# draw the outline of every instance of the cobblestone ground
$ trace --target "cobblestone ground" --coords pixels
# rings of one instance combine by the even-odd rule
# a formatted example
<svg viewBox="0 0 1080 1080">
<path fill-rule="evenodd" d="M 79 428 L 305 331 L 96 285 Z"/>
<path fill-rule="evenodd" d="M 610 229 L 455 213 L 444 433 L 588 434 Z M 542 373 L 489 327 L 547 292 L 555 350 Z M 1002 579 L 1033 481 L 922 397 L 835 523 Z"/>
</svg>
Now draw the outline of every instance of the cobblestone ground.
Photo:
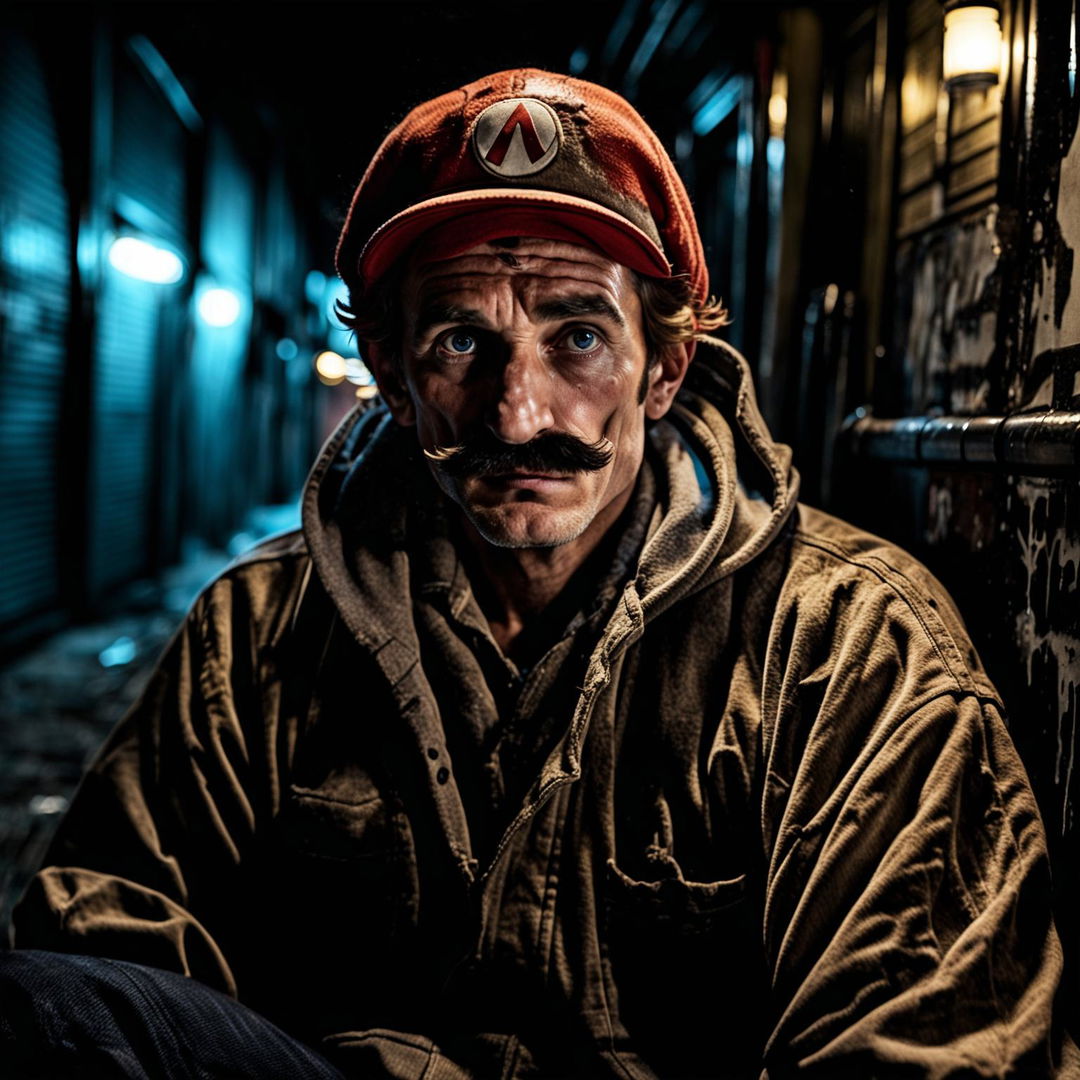
<svg viewBox="0 0 1080 1080">
<path fill-rule="evenodd" d="M 69 629 L 53 637 L 0 671 L 0 947 L 4 946 L 12 906 L 40 862 L 85 767 L 116 722 L 140 694 L 160 653 L 201 587 L 222 568 L 229 556 L 222 552 L 200 551 L 157 583 L 132 593 L 130 609 L 101 623 Z"/>
</svg>

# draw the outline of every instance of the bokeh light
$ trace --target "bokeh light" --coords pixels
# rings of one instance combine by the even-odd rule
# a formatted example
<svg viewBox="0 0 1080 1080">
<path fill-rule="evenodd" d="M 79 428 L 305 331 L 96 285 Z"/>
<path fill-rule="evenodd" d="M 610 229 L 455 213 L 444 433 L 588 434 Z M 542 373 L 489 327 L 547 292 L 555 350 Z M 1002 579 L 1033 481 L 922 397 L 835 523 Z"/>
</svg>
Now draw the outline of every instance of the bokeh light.
<svg viewBox="0 0 1080 1080">
<path fill-rule="evenodd" d="M 346 362 L 344 358 L 331 350 L 324 350 L 315 357 L 315 369 L 320 381 L 327 385 L 338 385 L 346 379 L 347 371 Z"/>
<path fill-rule="evenodd" d="M 156 284 L 175 284 L 182 279 L 184 272 L 183 262 L 177 254 L 166 248 L 134 236 L 123 236 L 115 239 L 110 246 L 108 258 L 112 267 L 130 277 Z"/>
<path fill-rule="evenodd" d="M 219 287 L 206 289 L 200 297 L 198 304 L 199 315 L 208 324 L 215 327 L 227 327 L 236 322 L 240 315 L 241 305 L 239 296 L 231 290 Z"/>
</svg>

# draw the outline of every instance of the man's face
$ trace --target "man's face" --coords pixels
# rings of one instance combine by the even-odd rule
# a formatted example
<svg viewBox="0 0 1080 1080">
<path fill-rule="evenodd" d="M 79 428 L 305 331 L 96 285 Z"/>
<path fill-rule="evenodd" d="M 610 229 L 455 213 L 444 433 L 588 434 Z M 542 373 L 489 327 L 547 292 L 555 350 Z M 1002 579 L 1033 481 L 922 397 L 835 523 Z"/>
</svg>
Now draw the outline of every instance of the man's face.
<svg viewBox="0 0 1080 1080">
<path fill-rule="evenodd" d="M 581 246 L 545 240 L 525 239 L 484 244 L 449 259 L 433 259 L 421 250 L 414 255 L 403 282 L 402 394 L 393 409 L 400 422 L 415 424 L 421 446 L 431 455 L 460 446 L 461 451 L 431 465 L 435 479 L 487 541 L 501 547 L 550 547 L 574 541 L 590 527 L 606 529 L 628 499 L 643 456 L 645 411 L 656 412 L 655 402 L 640 400 L 647 359 L 640 302 L 629 269 Z"/>
</svg>

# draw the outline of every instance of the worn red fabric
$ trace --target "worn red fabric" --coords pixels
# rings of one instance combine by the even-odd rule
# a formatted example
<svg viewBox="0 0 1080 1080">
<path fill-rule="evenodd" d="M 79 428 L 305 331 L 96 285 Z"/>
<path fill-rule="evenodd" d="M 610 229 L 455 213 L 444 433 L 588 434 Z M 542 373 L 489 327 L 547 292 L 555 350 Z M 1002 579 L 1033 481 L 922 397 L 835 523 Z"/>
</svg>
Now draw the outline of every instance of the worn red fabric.
<svg viewBox="0 0 1080 1080">
<path fill-rule="evenodd" d="M 418 106 L 385 138 L 356 190 L 335 256 L 340 275 L 351 288 L 368 289 L 429 228 L 467 213 L 473 225 L 486 223 L 486 234 L 474 242 L 491 239 L 490 226 L 528 228 L 530 235 L 562 240 L 568 228 L 608 256 L 644 274 L 661 277 L 685 273 L 696 300 L 708 297 L 708 277 L 702 245 L 686 190 L 660 140 L 628 102 L 604 87 L 567 76 L 531 69 L 499 72 Z M 527 176 L 499 176 L 483 166 L 472 139 L 478 119 L 491 104 L 515 98 L 541 102 L 552 110 L 559 123 L 559 148 L 549 162 Z M 535 136 L 528 123 L 520 127 L 522 144 L 530 147 Z M 521 219 L 510 223 L 493 215 L 506 209 Z M 506 138 L 488 154 L 500 162 Z M 512 113 L 506 131 L 516 136 Z"/>
</svg>

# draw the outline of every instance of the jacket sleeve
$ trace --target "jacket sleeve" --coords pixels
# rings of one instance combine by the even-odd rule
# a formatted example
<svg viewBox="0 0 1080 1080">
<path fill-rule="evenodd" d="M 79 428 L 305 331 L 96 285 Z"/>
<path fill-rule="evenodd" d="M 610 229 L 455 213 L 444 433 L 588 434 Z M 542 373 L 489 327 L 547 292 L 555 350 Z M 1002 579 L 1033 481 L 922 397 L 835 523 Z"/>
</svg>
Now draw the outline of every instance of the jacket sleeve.
<svg viewBox="0 0 1080 1080">
<path fill-rule="evenodd" d="M 1062 951 L 1052 918 L 1046 842 L 1035 799 L 989 684 L 964 672 L 963 661 L 978 662 L 960 629 L 946 627 L 931 605 L 899 596 L 889 587 L 874 588 L 870 600 L 851 602 L 856 590 L 849 578 L 839 593 L 820 595 L 817 614 L 792 615 L 782 641 L 788 669 L 776 670 L 775 723 L 765 735 L 764 823 L 767 862 L 764 937 L 772 978 L 775 1025 L 766 1047 L 763 1080 L 786 1076 L 855 1077 L 1080 1076 L 1078 1052 L 1054 1018 L 1055 995 L 1062 972 Z"/>
<path fill-rule="evenodd" d="M 218 898 L 233 894 L 239 866 L 251 844 L 258 818 L 271 795 L 264 733 L 246 731 L 243 718 L 262 720 L 253 689 L 251 645 L 235 627 L 245 623 L 243 592 L 228 578 L 219 580 L 200 599 L 168 647 L 140 700 L 119 724 L 87 772 L 39 872 L 28 887 L 14 914 L 15 946 L 109 956 L 185 973 L 233 995 L 236 981 L 218 936 L 228 933 Z"/>
</svg>

